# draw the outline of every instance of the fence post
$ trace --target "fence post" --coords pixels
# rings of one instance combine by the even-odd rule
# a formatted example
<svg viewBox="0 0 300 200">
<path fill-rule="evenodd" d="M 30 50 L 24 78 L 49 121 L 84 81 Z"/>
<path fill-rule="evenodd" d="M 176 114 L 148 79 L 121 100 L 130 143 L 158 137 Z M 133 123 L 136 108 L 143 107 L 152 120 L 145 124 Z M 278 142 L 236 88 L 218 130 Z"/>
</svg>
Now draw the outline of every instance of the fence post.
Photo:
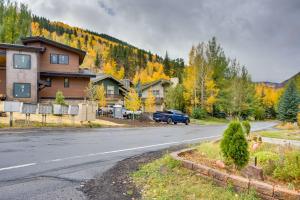
<svg viewBox="0 0 300 200">
<path fill-rule="evenodd" d="M 11 128 L 13 125 L 13 112 L 10 112 L 10 122 L 9 123 Z"/>
</svg>

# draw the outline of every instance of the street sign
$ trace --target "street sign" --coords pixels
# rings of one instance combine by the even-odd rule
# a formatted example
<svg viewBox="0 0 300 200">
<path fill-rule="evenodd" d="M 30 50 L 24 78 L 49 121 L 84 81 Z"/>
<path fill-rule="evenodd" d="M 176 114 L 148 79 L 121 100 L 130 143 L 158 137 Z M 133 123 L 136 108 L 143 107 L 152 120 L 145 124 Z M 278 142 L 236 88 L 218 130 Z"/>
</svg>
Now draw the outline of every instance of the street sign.
<svg viewBox="0 0 300 200">
<path fill-rule="evenodd" d="M 21 110 L 21 104 L 22 104 L 21 102 L 5 101 L 4 104 L 4 112 L 20 112 Z"/>
<path fill-rule="evenodd" d="M 62 111 L 61 111 L 63 115 L 67 115 L 68 114 L 69 106 L 62 105 L 61 107 Z"/>
<path fill-rule="evenodd" d="M 38 113 L 41 114 L 45 115 L 48 114 L 52 114 L 52 105 L 48 104 L 39 104 L 38 109 Z"/>
<path fill-rule="evenodd" d="M 77 105 L 70 105 L 69 108 L 68 114 L 71 115 L 78 115 L 79 113 L 79 106 Z"/>
<path fill-rule="evenodd" d="M 57 104 L 53 104 L 53 114 L 58 115 L 62 115 L 62 105 Z"/>
<path fill-rule="evenodd" d="M 37 108 L 37 104 L 35 104 L 23 103 L 22 108 L 22 113 L 27 114 L 36 114 Z"/>
</svg>

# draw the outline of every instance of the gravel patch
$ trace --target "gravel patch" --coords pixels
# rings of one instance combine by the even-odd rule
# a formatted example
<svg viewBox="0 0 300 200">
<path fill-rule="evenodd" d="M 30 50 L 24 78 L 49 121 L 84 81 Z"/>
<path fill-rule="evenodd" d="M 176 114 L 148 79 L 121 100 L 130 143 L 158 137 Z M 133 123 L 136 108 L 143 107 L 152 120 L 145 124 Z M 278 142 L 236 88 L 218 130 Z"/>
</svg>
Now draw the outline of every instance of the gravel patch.
<svg viewBox="0 0 300 200">
<path fill-rule="evenodd" d="M 127 200 L 140 199 L 141 195 L 140 190 L 135 186 L 130 177 L 130 174 L 139 169 L 139 166 L 153 161 L 160 158 L 165 154 L 172 151 L 176 151 L 187 147 L 187 145 L 180 145 L 157 151 L 149 152 L 143 154 L 128 158 L 119 162 L 113 167 L 99 176 L 97 176 L 93 179 L 86 182 L 82 188 L 83 193 L 84 192 L 88 199 L 93 200 L 112 200 L 116 199 L 121 200 Z"/>
</svg>

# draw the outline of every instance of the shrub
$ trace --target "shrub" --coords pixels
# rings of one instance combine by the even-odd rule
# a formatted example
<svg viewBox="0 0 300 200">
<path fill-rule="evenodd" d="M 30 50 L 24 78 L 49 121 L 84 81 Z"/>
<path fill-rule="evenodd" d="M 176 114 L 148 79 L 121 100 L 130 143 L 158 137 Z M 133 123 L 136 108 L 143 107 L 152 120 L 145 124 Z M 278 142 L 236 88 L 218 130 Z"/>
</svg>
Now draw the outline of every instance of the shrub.
<svg viewBox="0 0 300 200">
<path fill-rule="evenodd" d="M 243 121 L 242 124 L 243 129 L 247 136 L 249 135 L 251 128 L 249 121 Z"/>
<path fill-rule="evenodd" d="M 195 119 L 203 119 L 207 117 L 207 112 L 203 109 L 201 107 L 197 107 L 193 109 L 192 113 L 192 117 Z"/>
<path fill-rule="evenodd" d="M 274 177 L 284 181 L 288 181 L 291 182 L 297 180 L 299 180 L 300 174 L 300 155 L 299 151 L 292 151 L 288 152 L 285 152 L 285 155 L 282 161 L 281 159 L 280 161 L 277 165 L 276 169 L 274 170 L 273 175 Z"/>
<path fill-rule="evenodd" d="M 297 123 L 300 128 L 300 111 L 297 116 Z"/>
<path fill-rule="evenodd" d="M 280 158 L 279 155 L 273 152 L 267 151 L 261 151 L 254 154 L 254 157 L 257 157 L 257 161 L 259 165 L 260 166 L 262 167 L 265 174 L 268 175 L 272 175 L 274 171 L 276 168 L 277 162 L 278 162 Z"/>
<path fill-rule="evenodd" d="M 223 138 L 221 142 L 221 150 L 226 162 L 229 163 L 229 162 L 233 162 L 237 168 L 241 168 L 245 166 L 248 162 L 249 161 L 249 157 L 248 144 L 244 133 L 241 125 L 240 122 L 235 121 L 230 123 L 228 127 L 225 131 L 223 135 Z"/>
<path fill-rule="evenodd" d="M 61 91 L 57 91 L 56 94 L 55 103 L 61 105 L 66 105 L 65 100 L 65 98 L 62 92 Z"/>
</svg>

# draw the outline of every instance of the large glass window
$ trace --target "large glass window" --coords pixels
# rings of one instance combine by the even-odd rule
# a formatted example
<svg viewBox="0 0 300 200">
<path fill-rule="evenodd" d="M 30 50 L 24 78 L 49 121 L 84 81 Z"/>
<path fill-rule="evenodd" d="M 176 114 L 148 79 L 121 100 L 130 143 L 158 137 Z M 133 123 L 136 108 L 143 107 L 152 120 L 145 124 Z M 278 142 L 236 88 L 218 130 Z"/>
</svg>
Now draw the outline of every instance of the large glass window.
<svg viewBox="0 0 300 200">
<path fill-rule="evenodd" d="M 13 62 L 14 68 L 19 69 L 30 69 L 31 67 L 31 57 L 30 55 L 22 54 L 14 54 L 13 57 Z"/>
<path fill-rule="evenodd" d="M 31 96 L 31 84 L 29 83 L 14 83 L 13 86 L 13 94 L 15 98 L 30 98 Z"/>
<path fill-rule="evenodd" d="M 53 64 L 65 64 L 65 65 L 69 64 L 69 57 L 68 55 L 52 54 L 50 56 L 50 63 Z"/>
<path fill-rule="evenodd" d="M 107 95 L 114 95 L 114 86 L 110 85 L 108 85 L 107 88 Z"/>
</svg>

